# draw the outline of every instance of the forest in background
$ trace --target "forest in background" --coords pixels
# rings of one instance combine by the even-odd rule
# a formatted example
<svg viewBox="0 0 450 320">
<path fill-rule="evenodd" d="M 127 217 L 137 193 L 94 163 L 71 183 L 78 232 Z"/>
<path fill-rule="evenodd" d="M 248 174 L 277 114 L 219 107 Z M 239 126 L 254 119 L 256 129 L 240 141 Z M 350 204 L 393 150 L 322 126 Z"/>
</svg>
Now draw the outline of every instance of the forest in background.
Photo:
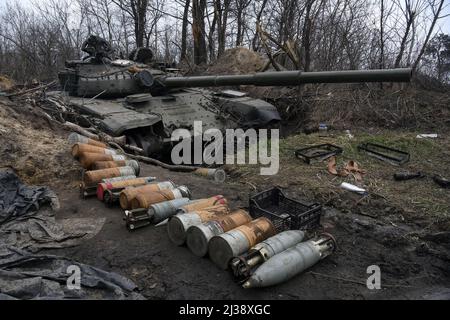
<svg viewBox="0 0 450 320">
<path fill-rule="evenodd" d="M 58 70 L 64 67 L 65 60 L 78 59 L 83 55 L 80 49 L 83 42 L 90 34 L 98 35 L 111 42 L 118 56 L 126 58 L 135 47 L 150 47 L 155 53 L 157 58 L 168 63 L 184 62 L 190 65 L 201 65 L 213 62 L 222 56 L 226 49 L 243 46 L 260 53 L 269 59 L 273 68 L 279 70 L 285 69 L 311 71 L 410 67 L 442 82 L 450 82 L 450 35 L 440 32 L 440 25 L 449 19 L 449 2 L 445 0 L 263 0 L 256 1 L 239 0 L 55 0 L 23 2 L 7 0 L 0 15 L 0 74 L 5 74 L 20 82 L 28 82 L 32 80 L 46 81 L 56 78 Z"/>
</svg>

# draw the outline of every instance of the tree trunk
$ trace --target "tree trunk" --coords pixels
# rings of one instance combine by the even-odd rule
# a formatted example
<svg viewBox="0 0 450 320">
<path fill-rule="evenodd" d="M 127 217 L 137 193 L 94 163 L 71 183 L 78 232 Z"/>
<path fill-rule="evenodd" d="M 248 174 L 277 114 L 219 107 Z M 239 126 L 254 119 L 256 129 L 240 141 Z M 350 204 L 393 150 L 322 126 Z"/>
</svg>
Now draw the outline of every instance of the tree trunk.
<svg viewBox="0 0 450 320">
<path fill-rule="evenodd" d="M 208 47 L 210 59 L 211 60 L 216 56 L 215 53 L 215 46 L 214 35 L 216 28 L 218 18 L 218 14 L 219 14 L 216 6 L 214 4 L 213 18 L 208 35 Z"/>
<path fill-rule="evenodd" d="M 256 26 L 260 25 L 261 18 L 267 4 L 268 0 L 263 0 L 263 2 L 256 18 Z M 258 51 L 257 41 L 258 37 L 258 33 L 256 32 L 255 31 L 255 35 L 252 41 L 252 47 L 254 51 Z"/>
<path fill-rule="evenodd" d="M 220 12 L 219 10 L 221 24 L 219 25 L 218 46 L 218 57 L 219 57 L 223 54 L 225 50 L 226 38 L 226 33 L 230 4 L 231 0 L 224 0 L 223 7 L 222 9 L 221 5 L 220 0 L 217 0 L 218 6 L 220 8 Z"/>
<path fill-rule="evenodd" d="M 310 52 L 311 44 L 312 22 L 311 11 L 314 0 L 307 0 L 305 16 L 305 21 L 303 29 L 302 43 L 303 53 L 303 61 L 304 71 L 307 72 L 310 70 L 311 58 L 311 54 Z"/>
<path fill-rule="evenodd" d="M 384 13 L 385 9 L 384 4 L 384 0 L 381 0 L 380 25 L 380 48 L 379 67 L 380 69 L 384 69 L 385 68 L 384 57 L 385 42 L 384 39 Z"/>
<path fill-rule="evenodd" d="M 184 8 L 182 24 L 182 29 L 181 46 L 181 50 L 180 61 L 182 61 L 186 58 L 187 52 L 187 36 L 188 18 L 189 12 L 190 0 L 186 0 Z"/>
<path fill-rule="evenodd" d="M 192 5 L 192 12 L 193 20 L 192 29 L 194 41 L 194 63 L 198 65 L 203 63 L 207 63 L 207 51 L 205 37 L 205 28 L 204 15 L 206 7 L 206 0 L 193 0 Z"/>
<path fill-rule="evenodd" d="M 424 53 L 432 34 L 436 23 L 439 18 L 440 14 L 442 10 L 443 6 L 445 0 L 441 0 L 439 4 L 438 8 L 434 15 L 432 23 L 426 37 L 425 41 L 417 58 L 413 65 L 412 69 L 415 72 L 420 61 Z"/>
<path fill-rule="evenodd" d="M 405 33 L 402 39 L 400 47 L 400 50 L 397 56 L 394 64 L 395 68 L 399 68 L 402 60 L 406 45 L 406 44 L 412 24 L 415 18 L 415 12 L 411 11 L 408 11 L 408 15 L 406 28 Z"/>
</svg>

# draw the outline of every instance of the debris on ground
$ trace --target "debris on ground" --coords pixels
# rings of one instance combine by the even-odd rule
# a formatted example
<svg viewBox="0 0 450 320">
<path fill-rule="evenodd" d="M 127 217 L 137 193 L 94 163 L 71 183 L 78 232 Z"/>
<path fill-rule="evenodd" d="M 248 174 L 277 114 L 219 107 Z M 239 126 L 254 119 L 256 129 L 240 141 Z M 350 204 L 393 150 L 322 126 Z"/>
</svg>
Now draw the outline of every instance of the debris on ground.
<svg viewBox="0 0 450 320">
<path fill-rule="evenodd" d="M 428 138 L 438 138 L 438 134 L 420 134 L 415 137 L 419 139 Z"/>
<path fill-rule="evenodd" d="M 7 77 L 2 75 L 0 75 L 0 93 L 4 93 L 5 94 L 14 88 L 15 84 L 14 81 Z"/>
<path fill-rule="evenodd" d="M 367 194 L 367 191 L 364 189 L 352 184 L 346 182 L 342 182 L 344 183 L 341 183 L 340 187 L 343 189 L 354 192 L 361 194 Z"/>
<path fill-rule="evenodd" d="M 437 183 L 437 184 L 443 188 L 450 188 L 450 179 L 445 178 L 441 176 L 434 176 L 433 179 L 433 181 Z"/>
<path fill-rule="evenodd" d="M 393 165 L 402 165 L 410 160 L 410 154 L 407 152 L 390 147 L 379 144 L 367 142 L 368 143 L 362 143 L 358 146 L 358 150 L 363 151 L 370 156 L 389 163 Z"/>
<path fill-rule="evenodd" d="M 0 170 L 0 225 L 12 220 L 20 218 L 26 215 L 32 215 L 39 211 L 40 206 L 51 203 L 54 208 L 58 209 L 59 205 L 57 197 L 49 188 L 45 187 L 27 186 L 22 183 L 13 171 L 7 169 L 5 170 Z"/>
<path fill-rule="evenodd" d="M 131 280 L 112 272 L 108 272 L 67 258 L 53 255 L 34 254 L 11 247 L 0 247 L 0 299 L 109 299 L 143 299 L 143 296 L 136 292 L 137 287 Z M 79 283 L 73 278 L 79 275 Z"/>
<path fill-rule="evenodd" d="M 362 175 L 366 174 L 366 170 L 361 169 L 356 161 L 352 160 L 349 160 L 342 168 L 338 169 L 337 166 L 336 157 L 332 156 L 328 161 L 327 169 L 330 174 L 342 177 L 346 177 L 350 175 L 357 181 L 362 181 Z"/>
<path fill-rule="evenodd" d="M 93 237 L 100 231 L 106 219 L 97 217 L 89 218 L 68 218 L 57 221 L 55 218 L 55 213 L 60 207 L 59 200 L 55 193 L 46 187 L 27 186 L 22 183 L 14 172 L 10 170 L 1 170 L 0 175 L 0 244 L 8 246 L 12 246 L 34 252 L 44 249 L 55 248 L 62 248 L 76 245 Z"/>
<path fill-rule="evenodd" d="M 415 172 L 403 171 L 401 172 L 396 172 L 394 175 L 394 179 L 397 181 L 402 181 L 414 179 L 423 178 L 426 176 L 421 172 Z"/>
</svg>

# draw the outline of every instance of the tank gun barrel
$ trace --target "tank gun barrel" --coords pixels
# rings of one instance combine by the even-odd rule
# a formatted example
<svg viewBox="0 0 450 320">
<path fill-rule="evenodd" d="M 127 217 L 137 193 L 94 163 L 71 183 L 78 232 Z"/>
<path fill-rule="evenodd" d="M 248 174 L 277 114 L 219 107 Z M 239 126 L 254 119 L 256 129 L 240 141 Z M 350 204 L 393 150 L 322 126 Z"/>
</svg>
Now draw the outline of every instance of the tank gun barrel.
<svg viewBox="0 0 450 320">
<path fill-rule="evenodd" d="M 309 83 L 350 83 L 373 82 L 409 82 L 412 75 L 412 69 L 408 68 L 399 68 L 397 69 L 361 70 L 339 71 L 305 72 L 297 71 L 264 72 L 246 75 L 233 75 L 201 76 L 179 77 L 167 77 L 159 80 L 167 87 L 208 87 L 221 86 L 244 85 L 267 86 L 294 86 Z"/>
</svg>

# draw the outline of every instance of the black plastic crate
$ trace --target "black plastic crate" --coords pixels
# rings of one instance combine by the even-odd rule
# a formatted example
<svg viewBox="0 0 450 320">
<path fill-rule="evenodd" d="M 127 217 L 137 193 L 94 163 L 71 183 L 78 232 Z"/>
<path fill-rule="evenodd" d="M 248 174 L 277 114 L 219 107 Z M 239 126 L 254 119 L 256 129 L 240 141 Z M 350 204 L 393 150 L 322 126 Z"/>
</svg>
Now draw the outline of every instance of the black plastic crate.
<svg viewBox="0 0 450 320">
<path fill-rule="evenodd" d="M 281 189 L 275 187 L 271 189 L 260 193 L 250 198 L 250 213 L 253 218 L 266 217 L 272 221 L 277 231 L 279 232 L 287 230 L 307 230 L 316 228 L 320 226 L 320 219 L 322 211 L 322 207 L 319 203 L 314 203 L 310 205 L 305 204 L 299 201 L 291 199 L 285 196 Z"/>
</svg>

